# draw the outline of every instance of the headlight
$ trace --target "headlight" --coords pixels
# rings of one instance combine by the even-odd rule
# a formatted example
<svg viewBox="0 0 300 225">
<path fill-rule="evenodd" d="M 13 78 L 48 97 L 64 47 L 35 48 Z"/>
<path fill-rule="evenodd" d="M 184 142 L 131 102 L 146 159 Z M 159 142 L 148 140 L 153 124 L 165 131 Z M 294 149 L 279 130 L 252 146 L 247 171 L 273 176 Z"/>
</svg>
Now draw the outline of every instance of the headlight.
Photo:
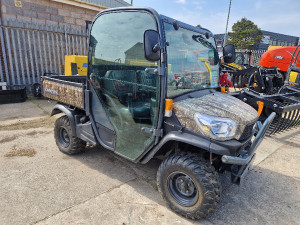
<svg viewBox="0 0 300 225">
<path fill-rule="evenodd" d="M 199 113 L 195 113 L 194 118 L 200 128 L 204 133 L 208 133 L 213 135 L 219 138 L 225 138 L 232 137 L 235 135 L 237 126 L 235 122 L 233 120 L 224 118 L 220 118 L 207 115 Z"/>
</svg>

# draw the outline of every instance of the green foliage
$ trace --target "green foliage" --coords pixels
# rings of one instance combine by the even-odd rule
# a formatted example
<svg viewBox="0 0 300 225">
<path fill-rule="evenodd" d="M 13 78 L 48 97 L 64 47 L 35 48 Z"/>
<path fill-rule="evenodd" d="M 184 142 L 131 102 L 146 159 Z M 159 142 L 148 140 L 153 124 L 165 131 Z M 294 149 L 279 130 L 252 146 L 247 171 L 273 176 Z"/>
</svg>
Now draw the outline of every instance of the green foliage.
<svg viewBox="0 0 300 225">
<path fill-rule="evenodd" d="M 229 32 L 229 35 L 230 39 L 225 43 L 228 44 L 234 44 L 236 49 L 256 49 L 256 48 L 261 41 L 264 35 L 263 34 L 261 30 L 251 21 L 246 19 L 247 18 L 242 18 L 241 20 L 236 22 L 232 27 L 233 32 Z"/>
<path fill-rule="evenodd" d="M 201 28 L 202 28 L 202 26 L 198 24 L 196 27 Z"/>
</svg>

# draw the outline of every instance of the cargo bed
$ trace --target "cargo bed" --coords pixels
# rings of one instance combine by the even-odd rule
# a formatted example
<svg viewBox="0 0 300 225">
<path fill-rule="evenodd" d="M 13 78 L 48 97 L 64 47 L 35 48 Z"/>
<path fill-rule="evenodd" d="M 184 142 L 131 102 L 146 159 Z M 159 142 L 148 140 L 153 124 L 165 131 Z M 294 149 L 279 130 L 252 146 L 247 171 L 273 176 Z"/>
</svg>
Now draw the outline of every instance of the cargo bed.
<svg viewBox="0 0 300 225">
<path fill-rule="evenodd" d="M 44 97 L 54 100 L 58 102 L 73 106 L 77 108 L 84 109 L 84 91 L 86 87 L 86 76 L 72 76 L 59 75 L 55 76 L 50 76 L 52 77 L 43 76 L 42 79 L 43 93 Z"/>
</svg>

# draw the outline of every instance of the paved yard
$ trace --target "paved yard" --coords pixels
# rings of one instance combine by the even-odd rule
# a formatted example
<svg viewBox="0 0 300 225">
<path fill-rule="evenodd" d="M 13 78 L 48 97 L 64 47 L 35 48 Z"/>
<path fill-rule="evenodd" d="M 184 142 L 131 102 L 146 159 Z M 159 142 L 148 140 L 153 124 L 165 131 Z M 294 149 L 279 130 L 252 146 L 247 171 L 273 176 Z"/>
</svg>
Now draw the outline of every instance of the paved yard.
<svg viewBox="0 0 300 225">
<path fill-rule="evenodd" d="M 53 136 L 53 126 L 55 118 L 49 118 L 49 112 L 55 103 L 42 100 L 30 99 L 24 103 L 0 105 L 0 224 L 118 224 L 122 225 L 139 224 L 300 224 L 300 172 L 299 168 L 300 152 L 300 129 L 294 129 L 264 140 L 258 151 L 255 166 L 240 186 L 229 184 L 229 174 L 223 174 L 221 178 L 223 186 L 221 202 L 215 211 L 206 218 L 198 221 L 191 221 L 177 215 L 166 207 L 157 190 L 155 182 L 157 169 L 160 164 L 160 160 L 152 160 L 148 165 L 137 165 L 120 158 L 105 150 L 89 147 L 84 154 L 73 156 L 67 156 L 58 151 Z"/>
</svg>

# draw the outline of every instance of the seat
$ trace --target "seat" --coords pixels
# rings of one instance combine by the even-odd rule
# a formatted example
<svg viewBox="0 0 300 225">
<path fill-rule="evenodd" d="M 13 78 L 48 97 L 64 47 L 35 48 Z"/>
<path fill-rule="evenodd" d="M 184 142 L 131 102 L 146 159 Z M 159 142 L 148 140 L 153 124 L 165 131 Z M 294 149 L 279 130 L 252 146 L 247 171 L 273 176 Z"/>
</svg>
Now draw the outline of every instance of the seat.
<svg viewBox="0 0 300 225">
<path fill-rule="evenodd" d="M 147 73 L 144 71 L 139 70 L 135 73 L 137 74 L 136 95 L 136 99 L 132 98 L 129 104 L 129 109 L 134 119 L 144 119 L 153 120 L 151 119 L 154 115 L 153 110 L 151 110 L 152 106 L 156 104 L 152 103 L 155 101 L 156 103 L 156 92 L 155 75 Z"/>
<path fill-rule="evenodd" d="M 109 93 L 109 94 L 114 96 L 118 98 L 119 99 L 121 103 L 125 103 L 128 96 L 128 95 L 133 93 L 135 88 L 136 80 L 136 72 L 133 70 L 111 70 L 106 72 L 105 76 L 103 78 L 103 89 Z"/>
</svg>

